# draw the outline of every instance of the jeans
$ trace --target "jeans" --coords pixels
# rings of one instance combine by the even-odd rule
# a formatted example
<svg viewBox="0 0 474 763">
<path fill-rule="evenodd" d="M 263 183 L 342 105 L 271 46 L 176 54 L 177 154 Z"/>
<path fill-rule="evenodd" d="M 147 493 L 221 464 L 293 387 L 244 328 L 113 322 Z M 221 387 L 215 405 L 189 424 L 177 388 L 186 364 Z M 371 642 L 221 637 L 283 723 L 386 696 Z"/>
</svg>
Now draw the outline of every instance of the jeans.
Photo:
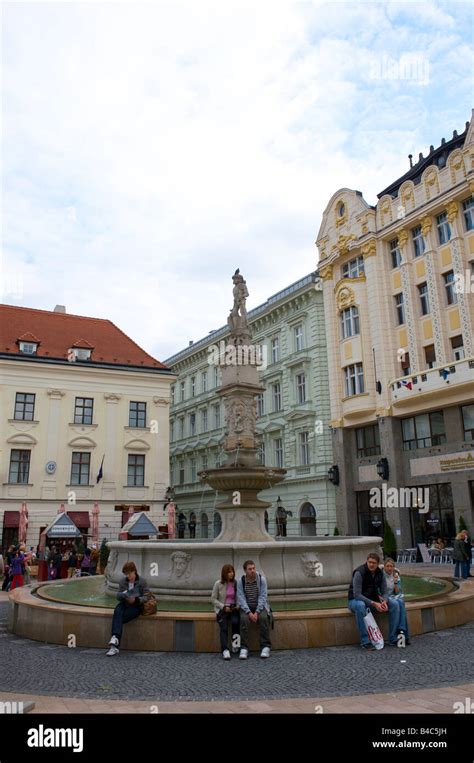
<svg viewBox="0 0 474 763">
<path fill-rule="evenodd" d="M 460 561 L 456 560 L 455 562 L 455 570 L 454 577 L 458 578 L 461 577 L 464 579 L 468 577 L 469 573 L 470 564 L 469 560 L 464 560 Z"/>
<path fill-rule="evenodd" d="M 228 649 L 228 627 L 230 623 L 232 627 L 232 637 L 239 633 L 240 629 L 240 618 L 239 611 L 234 609 L 231 613 L 225 613 L 221 612 L 216 615 L 217 622 L 220 629 L 220 639 L 221 651 Z"/>
<path fill-rule="evenodd" d="M 269 636 L 269 622 L 266 610 L 259 612 L 257 624 L 259 628 L 260 638 L 260 648 L 271 647 L 271 644 Z M 242 609 L 240 612 L 240 625 L 241 647 L 248 649 L 248 632 L 250 623 L 249 616 Z"/>
<path fill-rule="evenodd" d="M 369 644 L 370 642 L 364 620 L 366 613 L 367 607 L 366 603 L 360 600 L 353 599 L 348 601 L 348 607 L 356 616 L 356 620 L 361 640 L 361 644 Z M 399 624 L 400 618 L 400 608 L 397 600 L 390 598 L 388 600 L 389 628 L 389 639 L 390 643 L 397 643 L 397 629 L 401 629 L 403 626 Z M 369 607 L 375 615 L 377 610 L 373 607 Z M 405 615 L 405 623 L 406 621 L 406 613 Z"/>
<path fill-rule="evenodd" d="M 123 625 L 124 624 L 138 617 L 141 613 L 141 606 L 127 604 L 126 602 L 120 602 L 115 608 L 112 620 L 112 630 L 111 628 L 112 635 L 117 637 L 120 642 L 120 640 L 122 635 Z"/>
<path fill-rule="evenodd" d="M 397 640 L 396 635 L 401 630 L 408 639 L 409 637 L 409 633 L 408 629 L 407 616 L 404 600 L 399 598 L 391 598 L 390 596 L 389 602 L 392 601 L 396 605 L 398 612 L 396 610 L 395 614 L 397 614 L 398 620 L 395 627 L 395 638 L 392 642 L 392 638 L 389 639 L 392 643 Z"/>
</svg>

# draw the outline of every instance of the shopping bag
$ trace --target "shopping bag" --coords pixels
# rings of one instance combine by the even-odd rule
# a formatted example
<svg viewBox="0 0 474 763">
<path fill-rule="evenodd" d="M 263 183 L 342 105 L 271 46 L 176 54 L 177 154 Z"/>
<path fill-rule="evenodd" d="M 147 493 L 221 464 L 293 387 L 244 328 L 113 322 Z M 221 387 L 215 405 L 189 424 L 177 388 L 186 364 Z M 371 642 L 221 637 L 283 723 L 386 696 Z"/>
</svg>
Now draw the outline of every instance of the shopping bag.
<svg viewBox="0 0 474 763">
<path fill-rule="evenodd" d="M 375 648 L 379 650 L 384 648 L 384 640 L 381 632 L 370 609 L 368 607 L 364 618 L 364 622 L 366 626 L 369 639 L 372 644 Z"/>
</svg>

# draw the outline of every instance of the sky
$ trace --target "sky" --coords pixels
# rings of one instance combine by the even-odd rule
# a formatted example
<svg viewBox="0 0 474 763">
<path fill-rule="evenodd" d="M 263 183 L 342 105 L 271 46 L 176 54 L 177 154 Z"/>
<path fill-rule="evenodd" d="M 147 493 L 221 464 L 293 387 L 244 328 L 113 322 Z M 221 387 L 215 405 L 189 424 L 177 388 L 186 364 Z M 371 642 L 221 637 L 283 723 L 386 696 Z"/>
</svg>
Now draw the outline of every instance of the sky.
<svg viewBox="0 0 474 763">
<path fill-rule="evenodd" d="M 225 323 L 232 304 L 232 274 L 238 266 L 248 282 L 248 310 L 316 268 L 318 256 L 315 241 L 324 210 L 334 192 L 343 187 L 361 190 L 368 204 L 376 204 L 376 194 L 409 169 L 408 154 L 417 155 L 462 131 L 473 107 L 473 14 L 471 2 L 329 2 L 173 0 L 170 4 L 157 0 L 151 3 L 79 2 L 6 2 L 2 3 L 1 130 L 2 160 L 0 302 L 50 310 L 62 303 L 70 313 L 110 319 L 152 355 L 162 361 Z"/>
</svg>

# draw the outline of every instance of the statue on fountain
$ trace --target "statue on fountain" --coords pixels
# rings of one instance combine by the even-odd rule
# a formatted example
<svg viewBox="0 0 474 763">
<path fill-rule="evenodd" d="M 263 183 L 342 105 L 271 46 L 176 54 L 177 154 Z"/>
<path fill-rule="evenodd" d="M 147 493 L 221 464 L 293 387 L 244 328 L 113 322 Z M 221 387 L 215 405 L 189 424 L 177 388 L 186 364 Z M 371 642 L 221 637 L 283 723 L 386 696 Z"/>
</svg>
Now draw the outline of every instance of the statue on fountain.
<svg viewBox="0 0 474 763">
<path fill-rule="evenodd" d="M 249 295 L 246 283 L 238 268 L 235 272 L 232 278 L 234 285 L 233 291 L 234 303 L 233 307 L 228 318 L 228 324 L 232 332 L 242 331 L 242 329 L 248 329 L 248 321 L 246 307 L 246 299 Z"/>
</svg>

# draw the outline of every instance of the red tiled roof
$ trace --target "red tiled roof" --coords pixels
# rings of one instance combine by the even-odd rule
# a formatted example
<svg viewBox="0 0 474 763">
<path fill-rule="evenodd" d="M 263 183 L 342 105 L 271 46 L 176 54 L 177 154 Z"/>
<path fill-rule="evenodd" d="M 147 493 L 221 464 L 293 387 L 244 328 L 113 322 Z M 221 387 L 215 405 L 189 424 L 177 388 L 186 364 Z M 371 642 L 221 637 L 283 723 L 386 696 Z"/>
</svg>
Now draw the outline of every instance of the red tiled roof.
<svg viewBox="0 0 474 763">
<path fill-rule="evenodd" d="M 165 365 L 148 354 L 109 320 L 80 316 L 57 312 L 7 305 L 0 305 L 0 352 L 26 357 L 19 350 L 18 340 L 39 342 L 37 357 L 67 359 L 69 350 L 74 347 L 93 348 L 91 360 L 93 362 L 167 369 Z M 32 333 L 35 339 L 25 339 Z"/>
</svg>

